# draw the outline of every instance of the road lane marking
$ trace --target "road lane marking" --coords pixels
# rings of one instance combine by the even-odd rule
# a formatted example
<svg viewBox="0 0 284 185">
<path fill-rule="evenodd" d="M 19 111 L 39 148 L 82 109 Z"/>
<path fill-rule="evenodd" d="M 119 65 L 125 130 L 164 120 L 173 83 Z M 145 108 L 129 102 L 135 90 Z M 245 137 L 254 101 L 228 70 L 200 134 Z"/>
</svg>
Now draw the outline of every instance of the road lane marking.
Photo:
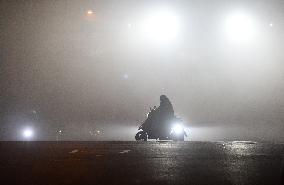
<svg viewBox="0 0 284 185">
<path fill-rule="evenodd" d="M 118 152 L 122 154 L 130 152 L 130 150 L 124 150 L 120 152 Z"/>
<path fill-rule="evenodd" d="M 74 151 L 73 149 L 70 153 L 69 151 L 70 154 L 76 153 L 80 150 L 76 149 Z"/>
</svg>

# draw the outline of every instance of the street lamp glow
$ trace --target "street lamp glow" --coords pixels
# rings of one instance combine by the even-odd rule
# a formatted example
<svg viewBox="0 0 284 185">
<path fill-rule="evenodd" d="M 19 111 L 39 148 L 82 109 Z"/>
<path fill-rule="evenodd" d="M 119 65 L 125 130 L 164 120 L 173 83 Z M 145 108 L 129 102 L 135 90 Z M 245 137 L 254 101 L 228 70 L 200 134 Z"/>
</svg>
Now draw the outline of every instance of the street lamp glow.
<svg viewBox="0 0 284 185">
<path fill-rule="evenodd" d="M 150 15 L 143 21 L 142 26 L 142 31 L 144 36 L 152 40 L 161 41 L 168 41 L 173 39 L 177 37 L 179 30 L 180 25 L 178 17 L 172 12 L 168 11 L 169 10 L 165 10 L 163 11 L 159 11 L 151 15 Z"/>
<path fill-rule="evenodd" d="M 94 12 L 92 10 L 88 10 L 87 13 L 88 15 L 92 15 Z"/>
<path fill-rule="evenodd" d="M 255 24 L 253 18 L 249 15 L 243 12 L 235 12 L 231 14 L 230 14 L 225 21 L 225 30 L 229 40 L 236 42 L 246 42 L 252 40 L 255 35 L 256 30 L 255 29 Z"/>
</svg>

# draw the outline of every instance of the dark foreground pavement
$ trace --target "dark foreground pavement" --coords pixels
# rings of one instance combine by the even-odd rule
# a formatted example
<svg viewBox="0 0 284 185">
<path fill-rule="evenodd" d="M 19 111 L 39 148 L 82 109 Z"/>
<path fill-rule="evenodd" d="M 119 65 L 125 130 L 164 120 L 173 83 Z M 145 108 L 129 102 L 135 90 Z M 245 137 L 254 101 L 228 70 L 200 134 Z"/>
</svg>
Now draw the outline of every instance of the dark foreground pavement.
<svg viewBox="0 0 284 185">
<path fill-rule="evenodd" d="M 0 184 L 7 185 L 11 184 L 24 185 L 55 185 L 80 184 L 85 185 L 120 184 L 124 185 L 131 184 L 162 184 L 221 185 L 229 185 L 233 184 L 244 185 L 275 185 L 280 184 L 282 157 L 284 153 L 284 146 L 279 144 L 267 144 L 248 142 L 182 142 L 178 143 L 174 142 L 101 142 L 0 142 Z"/>
</svg>

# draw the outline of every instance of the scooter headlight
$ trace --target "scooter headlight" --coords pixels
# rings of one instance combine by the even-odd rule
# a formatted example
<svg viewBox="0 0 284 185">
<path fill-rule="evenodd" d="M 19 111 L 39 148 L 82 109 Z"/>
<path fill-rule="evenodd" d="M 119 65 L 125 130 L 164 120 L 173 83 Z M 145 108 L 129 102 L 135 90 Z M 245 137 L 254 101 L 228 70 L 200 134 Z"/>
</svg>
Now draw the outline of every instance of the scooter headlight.
<svg viewBox="0 0 284 185">
<path fill-rule="evenodd" d="M 183 131 L 184 130 L 181 124 L 175 124 L 174 126 L 173 124 L 172 131 L 173 133 L 179 135 L 177 134 L 181 134 Z"/>
</svg>

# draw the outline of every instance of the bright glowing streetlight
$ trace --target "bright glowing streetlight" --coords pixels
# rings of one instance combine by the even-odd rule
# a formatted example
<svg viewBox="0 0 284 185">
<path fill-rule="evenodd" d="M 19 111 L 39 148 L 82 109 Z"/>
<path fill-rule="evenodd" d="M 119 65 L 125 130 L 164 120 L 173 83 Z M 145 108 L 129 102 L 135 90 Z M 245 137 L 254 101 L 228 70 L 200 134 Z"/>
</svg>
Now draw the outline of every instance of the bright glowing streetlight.
<svg viewBox="0 0 284 185">
<path fill-rule="evenodd" d="M 95 12 L 93 10 L 89 9 L 90 10 L 86 10 L 84 18 L 88 21 L 94 21 L 95 19 Z"/>
<path fill-rule="evenodd" d="M 142 33 L 145 37 L 149 39 L 158 41 L 162 41 L 162 42 L 171 40 L 177 37 L 179 31 L 180 25 L 179 20 L 177 15 L 176 15 L 172 12 L 168 10 L 160 10 L 162 11 L 158 11 L 153 14 L 148 16 L 143 22 L 141 26 L 142 32 Z"/>
<path fill-rule="evenodd" d="M 95 13 L 91 10 L 88 10 L 87 13 L 89 15 L 91 15 Z"/>
<path fill-rule="evenodd" d="M 236 42 L 244 42 L 251 41 L 255 36 L 256 32 L 255 23 L 253 19 L 250 15 L 240 11 L 241 12 L 235 12 L 229 15 L 225 21 L 225 30 L 229 40 Z"/>
</svg>

